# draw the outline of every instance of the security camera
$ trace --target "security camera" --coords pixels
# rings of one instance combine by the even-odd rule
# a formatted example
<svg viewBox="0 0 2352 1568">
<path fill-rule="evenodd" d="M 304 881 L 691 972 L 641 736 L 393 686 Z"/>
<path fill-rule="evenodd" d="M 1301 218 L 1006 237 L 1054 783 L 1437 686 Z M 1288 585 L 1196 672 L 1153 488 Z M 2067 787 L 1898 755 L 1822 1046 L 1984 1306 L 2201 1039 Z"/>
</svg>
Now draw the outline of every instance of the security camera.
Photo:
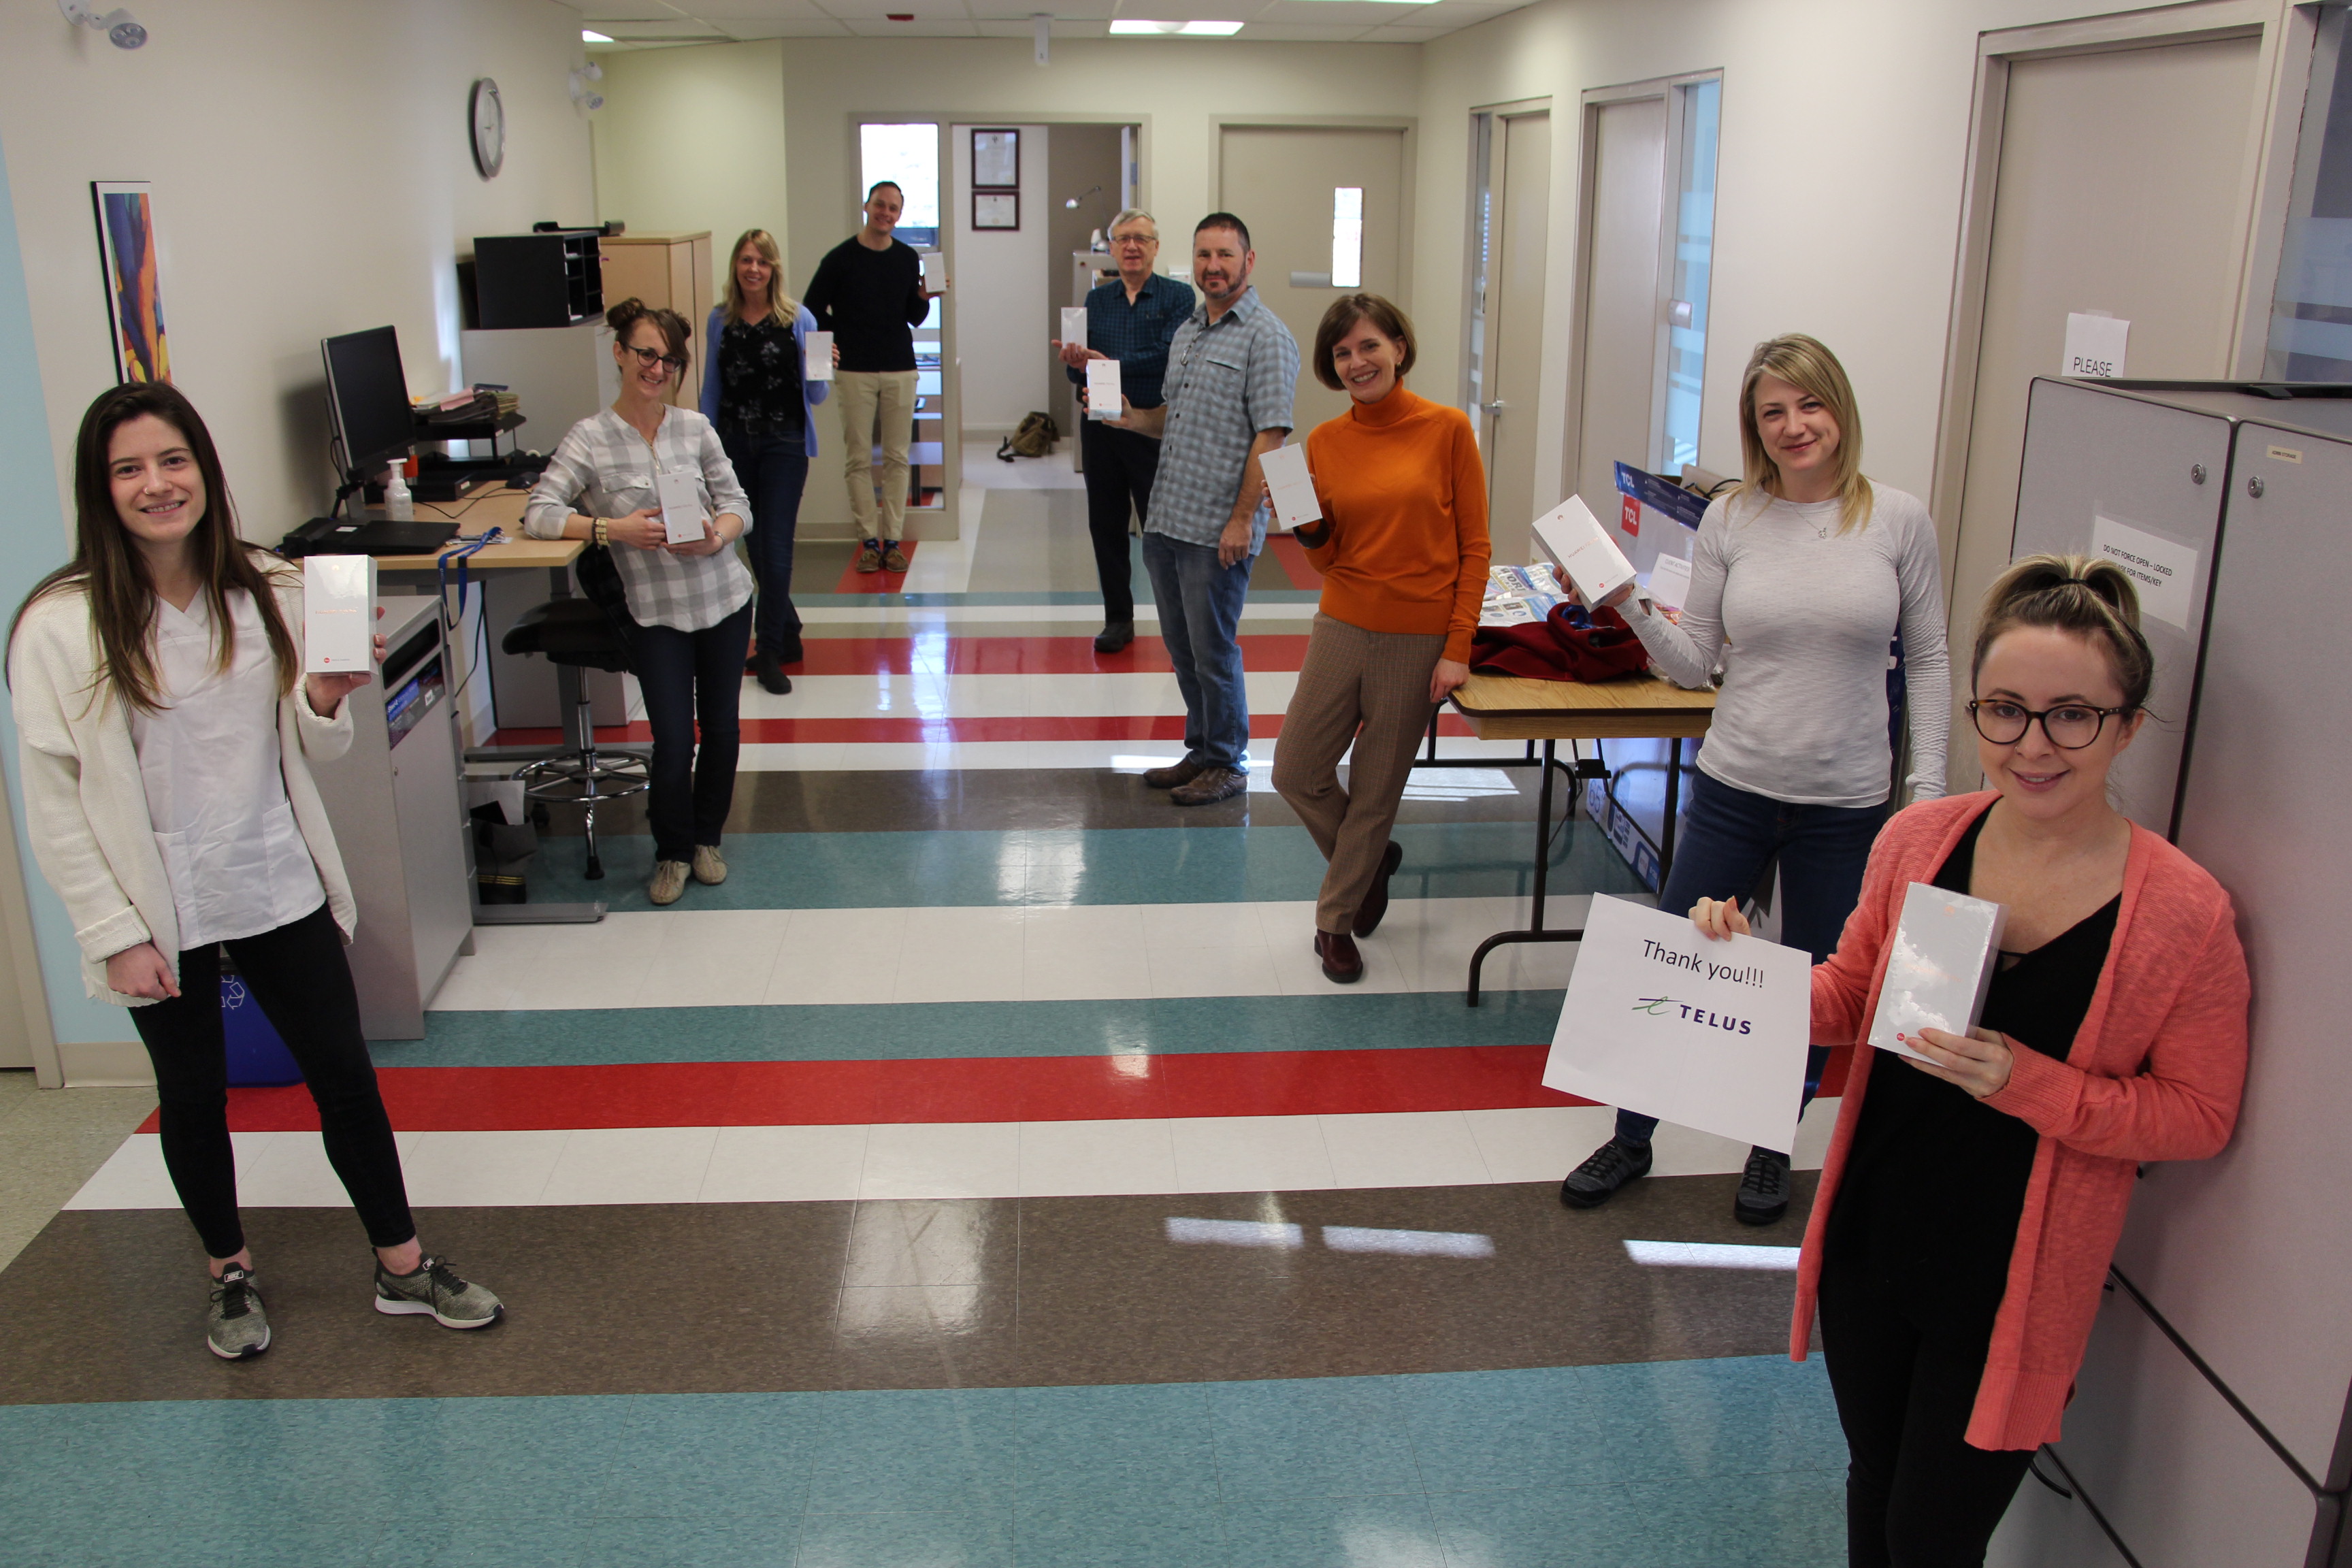
<svg viewBox="0 0 2352 1568">
<path fill-rule="evenodd" d="M 601 81 L 604 73 L 600 65 L 592 62 L 568 73 L 568 89 L 572 100 L 590 112 L 601 110 L 605 101 L 603 95 L 593 89 L 589 83 Z"/>
<path fill-rule="evenodd" d="M 138 49 L 148 41 L 148 31 L 125 9 L 118 8 L 103 14 L 97 13 L 87 0 L 58 0 L 60 10 L 69 22 L 105 32 L 114 47 L 126 50 Z"/>
</svg>

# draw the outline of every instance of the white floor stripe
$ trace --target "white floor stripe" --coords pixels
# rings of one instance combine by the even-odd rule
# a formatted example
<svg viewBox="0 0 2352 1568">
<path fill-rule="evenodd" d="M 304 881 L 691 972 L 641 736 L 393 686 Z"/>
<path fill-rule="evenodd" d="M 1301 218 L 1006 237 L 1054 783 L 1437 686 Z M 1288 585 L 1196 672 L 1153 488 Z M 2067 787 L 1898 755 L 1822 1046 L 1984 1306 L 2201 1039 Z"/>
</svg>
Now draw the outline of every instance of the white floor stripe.
<svg viewBox="0 0 2352 1568">
<path fill-rule="evenodd" d="M 1602 1107 L 1088 1121 L 415 1132 L 398 1134 L 411 1200 L 419 1207 L 1018 1197 L 1454 1185 L 1557 1181 L 1610 1135 L 1613 1113 Z M 314 1132 L 236 1133 L 241 1203 L 249 1207 L 341 1207 L 348 1202 Z M 156 1135 L 134 1134 L 65 1207 L 78 1211 L 177 1208 Z M 1748 1151 L 1726 1139 L 1665 1125 L 1655 1140 L 1654 1175 L 1727 1173 L 1740 1170 Z M 1796 1166 L 1818 1169 L 1839 1103 L 1818 1101 L 1801 1124 Z"/>
<path fill-rule="evenodd" d="M 740 772 L 951 769 L 1100 769 L 1133 773 L 1177 760 L 1182 747 L 1177 741 L 942 741 L 745 742 L 739 757 Z M 1496 792 L 1466 787 L 1465 773 L 1486 778 L 1486 770 L 1419 770 L 1414 776 L 1415 798 L 1459 798 Z M 1441 740 L 1440 756 L 1453 760 L 1499 760 L 1523 757 L 1523 742 L 1485 742 L 1448 736 Z M 1248 754 L 1252 766 L 1250 787 L 1255 794 L 1272 791 L 1271 764 L 1279 742 L 1265 737 L 1252 742 Z M 1184 821 L 1171 807 L 1171 826 Z"/>
<path fill-rule="evenodd" d="M 1367 973 L 1347 988 L 1326 981 L 1312 949 L 1314 907 L 1309 900 L 1208 904 L 1051 905 L 781 910 L 676 910 L 614 913 L 593 925 L 487 926 L 476 930 L 477 952 L 459 959 L 430 1005 L 435 1010 L 528 1010 L 1108 999 L 1458 991 L 1465 984 L 1468 956 L 1487 935 L 1525 923 L 1522 898 L 1397 898 L 1379 931 L 1360 942 Z M 1578 948 L 1574 943 L 1512 944 L 1489 956 L 1483 984 L 1496 991 L 1565 987 Z M 1570 926 L 1581 919 L 1589 899 L 1567 895 L 1548 901 L 1548 921 Z M 1056 873 L 1053 862 L 1012 867 L 1033 895 Z"/>
<path fill-rule="evenodd" d="M 1185 707 L 1173 672 L 944 674 L 920 670 L 910 673 L 795 676 L 789 694 L 772 694 L 749 682 L 744 686 L 740 711 L 745 720 L 773 719 L 1181 716 Z M 1249 671 L 1244 679 L 1252 713 L 1280 713 L 1286 709 L 1297 679 L 1296 670 Z"/>
</svg>

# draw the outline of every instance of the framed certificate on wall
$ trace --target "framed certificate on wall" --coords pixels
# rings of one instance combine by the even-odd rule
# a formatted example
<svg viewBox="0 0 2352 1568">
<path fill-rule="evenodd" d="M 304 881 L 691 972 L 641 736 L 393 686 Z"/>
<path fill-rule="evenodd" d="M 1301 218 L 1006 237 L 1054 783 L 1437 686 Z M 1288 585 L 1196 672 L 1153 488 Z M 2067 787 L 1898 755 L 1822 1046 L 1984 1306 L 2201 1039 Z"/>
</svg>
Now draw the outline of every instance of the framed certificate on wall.
<svg viewBox="0 0 2352 1568">
<path fill-rule="evenodd" d="M 1020 134 L 1017 129 L 976 129 L 971 132 L 971 185 L 980 188 L 1017 188 L 1020 183 L 1018 142 Z"/>
<path fill-rule="evenodd" d="M 992 191 L 975 190 L 972 194 L 972 228 L 977 231 L 1011 231 L 1019 229 L 1019 194 L 1015 191 Z"/>
</svg>

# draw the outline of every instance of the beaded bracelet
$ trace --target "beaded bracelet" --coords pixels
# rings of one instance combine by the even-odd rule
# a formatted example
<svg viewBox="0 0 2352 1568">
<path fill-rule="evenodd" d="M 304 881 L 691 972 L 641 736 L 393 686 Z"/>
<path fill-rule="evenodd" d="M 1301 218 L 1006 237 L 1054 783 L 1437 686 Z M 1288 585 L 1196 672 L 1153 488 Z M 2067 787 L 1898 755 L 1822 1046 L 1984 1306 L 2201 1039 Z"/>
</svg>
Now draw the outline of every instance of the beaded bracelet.
<svg viewBox="0 0 2352 1568">
<path fill-rule="evenodd" d="M 608 520 L 597 518 L 593 520 L 593 537 L 594 544 L 602 546 L 609 544 L 609 528 Z"/>
</svg>

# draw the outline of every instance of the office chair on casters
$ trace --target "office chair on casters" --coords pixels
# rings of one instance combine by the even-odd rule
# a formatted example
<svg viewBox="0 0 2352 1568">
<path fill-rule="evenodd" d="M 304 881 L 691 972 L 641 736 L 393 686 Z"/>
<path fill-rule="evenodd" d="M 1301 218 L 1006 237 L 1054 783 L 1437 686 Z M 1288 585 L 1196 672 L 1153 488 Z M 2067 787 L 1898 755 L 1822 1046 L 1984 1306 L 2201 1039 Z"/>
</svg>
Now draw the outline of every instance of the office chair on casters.
<svg viewBox="0 0 2352 1568">
<path fill-rule="evenodd" d="M 520 768 L 509 777 L 526 782 L 526 794 L 533 802 L 577 805 L 583 808 L 587 879 L 604 879 L 595 830 L 595 813 L 599 805 L 646 792 L 650 786 L 648 756 L 638 752 L 599 748 L 594 740 L 589 691 L 583 679 L 577 708 L 581 748 Z M 604 609 L 588 598 L 552 599 L 528 611 L 502 638 L 503 650 L 513 655 L 540 654 L 556 664 L 625 673 L 629 668 L 626 643 Z"/>
</svg>

